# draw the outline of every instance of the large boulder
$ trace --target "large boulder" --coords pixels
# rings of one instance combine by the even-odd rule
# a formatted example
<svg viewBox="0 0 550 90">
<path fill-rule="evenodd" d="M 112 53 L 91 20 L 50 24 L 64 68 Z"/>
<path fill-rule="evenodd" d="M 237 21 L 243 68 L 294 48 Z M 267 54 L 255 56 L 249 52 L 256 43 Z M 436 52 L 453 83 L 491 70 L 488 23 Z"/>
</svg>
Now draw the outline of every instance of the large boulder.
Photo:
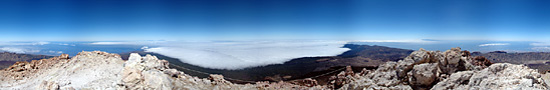
<svg viewBox="0 0 550 90">
<path fill-rule="evenodd" d="M 359 74 L 354 77 L 352 77 L 348 76 L 349 80 L 348 84 L 343 85 L 340 89 L 345 90 L 355 90 L 359 89 L 376 90 L 412 90 L 411 86 L 407 85 L 402 80 L 402 78 L 399 78 L 398 73 L 399 71 L 403 71 L 403 69 L 410 65 L 412 65 L 414 61 L 410 59 L 407 60 L 403 60 L 396 62 L 388 62 L 384 64 L 379 66 L 379 68 L 373 71 L 369 71 L 365 70 L 360 73 L 356 73 Z"/>
<path fill-rule="evenodd" d="M 438 70 L 437 66 L 438 67 L 436 63 L 425 63 L 423 64 L 415 65 L 413 69 L 409 74 L 411 77 L 409 78 L 409 82 L 411 85 L 420 86 L 429 86 L 437 80 L 437 76 L 439 76 Z"/>
</svg>

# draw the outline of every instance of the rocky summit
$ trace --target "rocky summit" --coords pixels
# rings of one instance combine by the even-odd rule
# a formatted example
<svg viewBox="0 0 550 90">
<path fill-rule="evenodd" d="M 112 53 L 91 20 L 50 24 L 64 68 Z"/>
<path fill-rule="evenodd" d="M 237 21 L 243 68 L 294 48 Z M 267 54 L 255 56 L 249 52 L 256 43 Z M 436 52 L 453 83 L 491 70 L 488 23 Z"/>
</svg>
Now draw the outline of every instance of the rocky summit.
<svg viewBox="0 0 550 90">
<path fill-rule="evenodd" d="M 130 54 L 128 60 L 124 60 L 118 55 L 99 51 L 87 52 L 82 52 L 75 56 L 70 58 L 65 54 L 50 59 L 34 60 L 30 62 L 19 62 L 7 68 L 0 71 L 0 89 L 20 89 L 27 90 L 38 89 L 42 90 L 46 89 L 50 90 L 55 89 L 67 90 L 94 89 L 117 89 L 121 90 L 132 89 L 165 90 L 228 90 L 285 89 L 330 89 L 353 90 L 359 89 L 376 90 L 380 89 L 401 90 L 428 90 L 457 89 L 461 90 L 465 89 L 474 90 L 497 89 L 533 89 L 548 90 L 550 87 L 547 83 L 550 76 L 547 74 L 542 74 L 525 66 L 505 63 L 492 63 L 482 57 L 472 57 L 468 51 L 461 51 L 460 48 L 453 48 L 444 52 L 436 51 L 427 51 L 423 49 L 413 52 L 406 58 L 397 62 L 391 61 L 381 65 L 376 70 L 370 70 L 364 69 L 360 72 L 353 72 L 350 67 L 336 75 L 331 77 L 329 83 L 325 85 L 318 85 L 314 79 L 308 78 L 304 79 L 299 83 L 287 82 L 283 81 L 279 82 L 267 82 L 265 81 L 248 84 L 237 84 L 229 82 L 221 75 L 211 75 L 207 78 L 199 78 L 188 75 L 183 72 L 168 67 L 169 63 L 164 60 L 160 60 L 155 56 L 148 55 L 142 56 L 135 53 Z"/>
</svg>

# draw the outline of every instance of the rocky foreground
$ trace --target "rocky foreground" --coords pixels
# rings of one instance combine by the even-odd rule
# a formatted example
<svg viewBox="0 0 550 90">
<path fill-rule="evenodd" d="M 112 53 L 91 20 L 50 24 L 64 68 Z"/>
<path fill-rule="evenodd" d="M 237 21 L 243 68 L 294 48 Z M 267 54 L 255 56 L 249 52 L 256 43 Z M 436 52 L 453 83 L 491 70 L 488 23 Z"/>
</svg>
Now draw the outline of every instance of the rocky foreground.
<svg viewBox="0 0 550 90">
<path fill-rule="evenodd" d="M 195 90 L 229 89 L 233 90 L 266 89 L 348 89 L 393 89 L 406 90 L 415 89 L 419 90 L 430 89 L 436 90 L 447 89 L 483 89 L 533 89 L 548 90 L 550 87 L 547 83 L 549 76 L 548 74 L 542 74 L 525 66 L 505 63 L 492 63 L 482 57 L 471 57 L 469 51 L 461 51 L 460 48 L 454 48 L 445 52 L 420 50 L 414 52 L 403 60 L 395 62 L 388 62 L 379 66 L 376 70 L 365 70 L 356 74 L 349 68 L 336 76 L 332 76 L 330 84 L 324 85 L 317 85 L 316 81 L 312 79 L 304 79 L 303 81 L 291 82 L 257 82 L 253 84 L 235 84 L 225 80 L 223 76 L 219 75 L 212 75 L 208 78 L 199 78 L 188 75 L 183 72 L 168 67 L 168 62 L 164 60 L 159 60 L 155 56 L 147 55 L 143 57 L 135 53 L 130 55 L 127 61 L 121 59 L 120 55 L 97 51 L 91 52 L 82 52 L 70 59 L 66 54 L 56 57 L 48 59 L 36 60 L 29 62 L 19 62 L 5 69 L 0 71 L 0 89 L 21 89 L 25 90 L 34 89 L 61 89 L 65 90 L 82 89 L 139 89 L 172 90 L 188 89 Z"/>
</svg>

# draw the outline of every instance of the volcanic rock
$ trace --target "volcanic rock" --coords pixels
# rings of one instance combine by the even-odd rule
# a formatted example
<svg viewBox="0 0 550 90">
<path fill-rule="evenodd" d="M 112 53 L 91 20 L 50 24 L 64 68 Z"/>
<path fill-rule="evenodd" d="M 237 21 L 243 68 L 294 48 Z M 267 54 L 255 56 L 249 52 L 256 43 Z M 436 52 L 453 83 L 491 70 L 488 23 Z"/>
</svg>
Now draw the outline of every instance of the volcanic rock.
<svg viewBox="0 0 550 90">
<path fill-rule="evenodd" d="M 541 75 L 536 70 L 530 69 L 528 67 L 521 65 L 516 65 L 505 63 L 498 63 L 479 71 L 465 71 L 452 74 L 449 78 L 442 81 L 436 84 L 432 89 L 435 90 L 451 89 L 466 90 L 473 90 L 471 89 L 480 90 L 501 90 L 505 89 L 524 90 L 548 90 L 549 88 L 548 84 L 543 80 Z"/>
<path fill-rule="evenodd" d="M 550 88 L 547 83 L 549 75 L 541 74 L 534 70 L 522 65 L 517 65 L 505 63 L 485 64 L 477 64 L 482 59 L 469 56 L 468 52 L 459 50 L 461 48 L 454 48 L 445 52 L 420 50 L 414 52 L 403 60 L 387 62 L 381 65 L 375 70 L 370 70 L 364 69 L 359 73 L 354 73 L 352 68 L 348 67 L 337 75 L 331 78 L 330 84 L 326 85 L 319 85 L 314 79 L 302 79 L 303 85 L 298 85 L 283 81 L 275 82 L 262 81 L 246 84 L 235 84 L 226 80 L 227 78 L 221 75 L 212 75 L 208 78 L 199 78 L 191 76 L 175 69 L 168 67 L 169 63 L 164 60 L 159 60 L 156 56 L 148 55 L 142 56 L 138 54 L 131 54 L 126 62 L 118 55 L 99 51 L 87 52 L 82 52 L 71 58 L 65 55 L 48 59 L 36 60 L 29 62 L 19 62 L 6 69 L 0 71 L 0 89 L 21 89 L 25 90 L 32 89 L 62 89 L 66 90 L 81 89 L 112 89 L 125 90 L 129 89 L 166 90 L 243 90 L 304 89 L 310 89 L 314 90 L 323 89 L 330 89 L 353 90 L 362 89 L 373 90 L 407 90 L 416 89 L 420 90 L 429 89 L 435 90 L 448 89 L 532 89 L 548 90 Z"/>
<path fill-rule="evenodd" d="M 470 64 L 473 63 L 480 63 L 473 59 L 467 51 L 461 51 L 460 48 L 453 48 L 444 52 L 434 51 L 427 51 L 423 49 L 414 52 L 403 60 L 396 62 L 388 62 L 382 65 L 377 69 L 372 71 L 364 70 L 354 77 L 348 77 L 349 83 L 342 86 L 340 89 L 348 90 L 365 89 L 369 90 L 372 89 L 376 90 L 380 89 L 403 90 L 409 90 L 413 89 L 422 90 L 431 89 L 435 90 L 458 89 L 462 90 L 467 89 L 481 90 L 490 89 L 530 89 L 547 90 L 549 88 L 545 81 L 537 71 L 521 65 L 515 65 L 506 63 L 492 64 L 483 60 L 481 64 Z"/>
</svg>

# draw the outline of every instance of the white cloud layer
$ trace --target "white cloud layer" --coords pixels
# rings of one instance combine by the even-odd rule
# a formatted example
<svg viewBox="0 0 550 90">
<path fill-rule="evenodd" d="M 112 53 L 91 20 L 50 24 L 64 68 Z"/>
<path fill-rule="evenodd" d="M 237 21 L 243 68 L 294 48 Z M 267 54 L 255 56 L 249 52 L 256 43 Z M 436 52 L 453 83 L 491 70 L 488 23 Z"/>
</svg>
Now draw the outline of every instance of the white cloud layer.
<svg viewBox="0 0 550 90">
<path fill-rule="evenodd" d="M 418 43 L 425 42 L 433 42 L 435 41 L 421 40 L 353 40 L 349 42 L 411 42 L 409 43 L 418 42 Z"/>
<path fill-rule="evenodd" d="M 120 42 L 114 41 L 109 41 L 107 42 L 96 42 L 90 43 L 88 44 L 99 45 L 124 45 L 122 44 L 131 45 L 141 45 L 156 44 L 165 42 L 167 41 L 118 41 Z"/>
<path fill-rule="evenodd" d="M 61 43 L 59 44 L 58 45 L 73 46 L 77 46 L 73 44 Z"/>
<path fill-rule="evenodd" d="M 550 51 L 550 47 L 542 46 L 538 47 L 533 47 L 530 49 L 537 51 L 541 51 L 546 52 Z"/>
<path fill-rule="evenodd" d="M 531 46 L 550 46 L 550 42 L 538 42 L 536 43 L 530 43 Z"/>
<path fill-rule="evenodd" d="M 47 52 L 51 53 L 62 54 L 64 52 L 60 51 L 53 51 L 51 50 Z"/>
<path fill-rule="evenodd" d="M 41 45 L 50 44 L 50 42 L 34 42 L 36 43 L 32 43 L 32 45 Z"/>
<path fill-rule="evenodd" d="M 40 41 L 42 42 L 0 42 L 0 45 L 41 45 L 50 44 L 50 42 L 46 42 Z"/>
<path fill-rule="evenodd" d="M 121 44 L 131 44 L 133 43 L 123 42 L 94 42 L 89 44 L 102 45 L 108 45 Z"/>
<path fill-rule="evenodd" d="M 489 46 L 497 46 L 510 45 L 509 43 L 490 43 L 486 44 L 483 44 L 479 45 L 480 47 Z"/>
<path fill-rule="evenodd" d="M 331 56 L 340 54 L 350 49 L 347 48 L 340 48 L 347 42 L 337 41 L 238 41 L 236 42 L 174 42 L 158 44 L 159 47 L 152 47 L 142 48 L 149 52 L 153 52 L 180 59 L 183 62 L 204 67 L 218 69 L 240 69 L 250 67 L 261 66 L 273 64 L 280 64 L 295 58 L 305 57 L 326 56 Z M 102 43 L 106 45 L 110 43 Z"/>
<path fill-rule="evenodd" d="M 40 50 L 30 49 L 23 48 L 11 47 L 3 47 L 1 48 L 0 49 L 2 51 L 4 51 L 18 53 L 33 53 L 40 52 Z"/>
</svg>

